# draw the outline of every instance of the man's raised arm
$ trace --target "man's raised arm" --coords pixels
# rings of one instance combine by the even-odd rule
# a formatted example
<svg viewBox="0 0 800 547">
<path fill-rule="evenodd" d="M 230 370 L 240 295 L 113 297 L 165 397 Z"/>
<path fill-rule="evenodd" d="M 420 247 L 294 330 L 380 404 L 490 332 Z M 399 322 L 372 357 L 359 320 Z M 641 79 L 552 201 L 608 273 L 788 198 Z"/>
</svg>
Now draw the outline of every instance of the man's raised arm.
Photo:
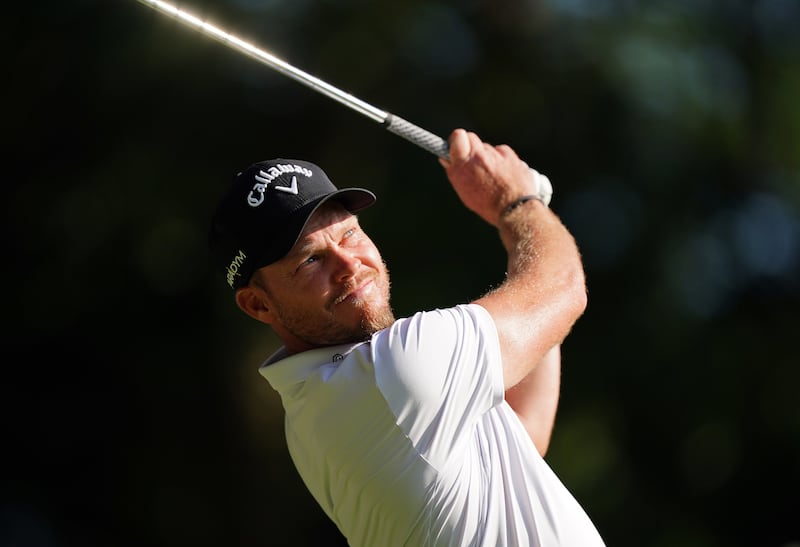
<svg viewBox="0 0 800 547">
<path fill-rule="evenodd" d="M 526 378 L 551 350 L 562 342 L 586 307 L 586 292 L 583 268 L 575 241 L 556 215 L 543 203 L 535 199 L 520 199 L 537 193 L 536 182 L 529 168 L 510 147 L 503 145 L 493 146 L 483 142 L 473 133 L 458 129 L 450 135 L 449 160 L 440 159 L 457 194 L 467 207 L 497 229 L 508 256 L 506 280 L 499 287 L 474 302 L 490 311 L 498 330 L 503 361 L 504 383 L 507 390 Z"/>
</svg>

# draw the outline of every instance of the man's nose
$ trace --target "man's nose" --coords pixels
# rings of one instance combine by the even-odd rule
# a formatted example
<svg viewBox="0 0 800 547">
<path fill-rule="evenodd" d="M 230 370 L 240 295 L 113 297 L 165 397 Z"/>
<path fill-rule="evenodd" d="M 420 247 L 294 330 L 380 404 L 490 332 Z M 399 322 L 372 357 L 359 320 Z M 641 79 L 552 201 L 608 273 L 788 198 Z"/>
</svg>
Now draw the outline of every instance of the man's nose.
<svg viewBox="0 0 800 547">
<path fill-rule="evenodd" d="M 335 252 L 336 262 L 335 277 L 337 281 L 345 281 L 354 276 L 357 272 L 361 264 L 360 259 L 355 254 L 343 249 L 339 249 Z"/>
</svg>

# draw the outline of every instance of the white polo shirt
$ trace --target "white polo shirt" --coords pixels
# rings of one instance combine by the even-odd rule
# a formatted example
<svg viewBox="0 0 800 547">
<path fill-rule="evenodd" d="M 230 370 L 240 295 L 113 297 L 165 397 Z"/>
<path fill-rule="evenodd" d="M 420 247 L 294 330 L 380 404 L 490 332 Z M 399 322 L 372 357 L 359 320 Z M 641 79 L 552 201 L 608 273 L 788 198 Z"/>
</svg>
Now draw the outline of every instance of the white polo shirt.
<svg viewBox="0 0 800 547">
<path fill-rule="evenodd" d="M 505 401 L 499 340 L 491 315 L 479 305 L 471 304 L 418 313 L 374 334 L 369 342 L 321 348 L 286 357 L 282 349 L 261 365 L 260 372 L 283 399 L 288 450 L 307 488 L 352 546 L 377 547 L 416 546 L 568 546 L 589 547 L 605 545 L 588 516 L 539 454 L 516 414 Z"/>
</svg>

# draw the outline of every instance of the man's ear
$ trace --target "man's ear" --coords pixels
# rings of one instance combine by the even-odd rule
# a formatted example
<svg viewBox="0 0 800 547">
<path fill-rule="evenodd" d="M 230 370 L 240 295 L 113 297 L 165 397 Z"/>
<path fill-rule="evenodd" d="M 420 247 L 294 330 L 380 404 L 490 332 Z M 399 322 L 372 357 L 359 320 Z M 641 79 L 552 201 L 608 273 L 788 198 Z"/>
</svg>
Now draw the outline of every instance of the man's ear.
<svg viewBox="0 0 800 547">
<path fill-rule="evenodd" d="M 271 311 L 267 296 L 263 290 L 251 286 L 247 286 L 237 290 L 235 296 L 236 304 L 244 313 L 257 320 L 266 324 L 271 325 L 274 321 L 274 316 Z"/>
</svg>

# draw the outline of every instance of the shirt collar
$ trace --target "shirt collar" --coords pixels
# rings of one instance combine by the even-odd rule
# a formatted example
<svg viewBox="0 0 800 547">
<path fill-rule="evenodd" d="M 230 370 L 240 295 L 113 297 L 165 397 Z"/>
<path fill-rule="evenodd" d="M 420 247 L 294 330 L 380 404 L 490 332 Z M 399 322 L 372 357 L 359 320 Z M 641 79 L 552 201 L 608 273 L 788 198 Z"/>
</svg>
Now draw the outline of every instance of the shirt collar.
<svg viewBox="0 0 800 547">
<path fill-rule="evenodd" d="M 317 348 L 295 354 L 289 355 L 285 347 L 281 347 L 265 360 L 259 368 L 259 372 L 271 385 L 274 389 L 280 392 L 284 388 L 302 382 L 317 369 L 323 366 L 341 361 L 349 353 L 358 346 L 368 342 L 360 342 Z"/>
</svg>

